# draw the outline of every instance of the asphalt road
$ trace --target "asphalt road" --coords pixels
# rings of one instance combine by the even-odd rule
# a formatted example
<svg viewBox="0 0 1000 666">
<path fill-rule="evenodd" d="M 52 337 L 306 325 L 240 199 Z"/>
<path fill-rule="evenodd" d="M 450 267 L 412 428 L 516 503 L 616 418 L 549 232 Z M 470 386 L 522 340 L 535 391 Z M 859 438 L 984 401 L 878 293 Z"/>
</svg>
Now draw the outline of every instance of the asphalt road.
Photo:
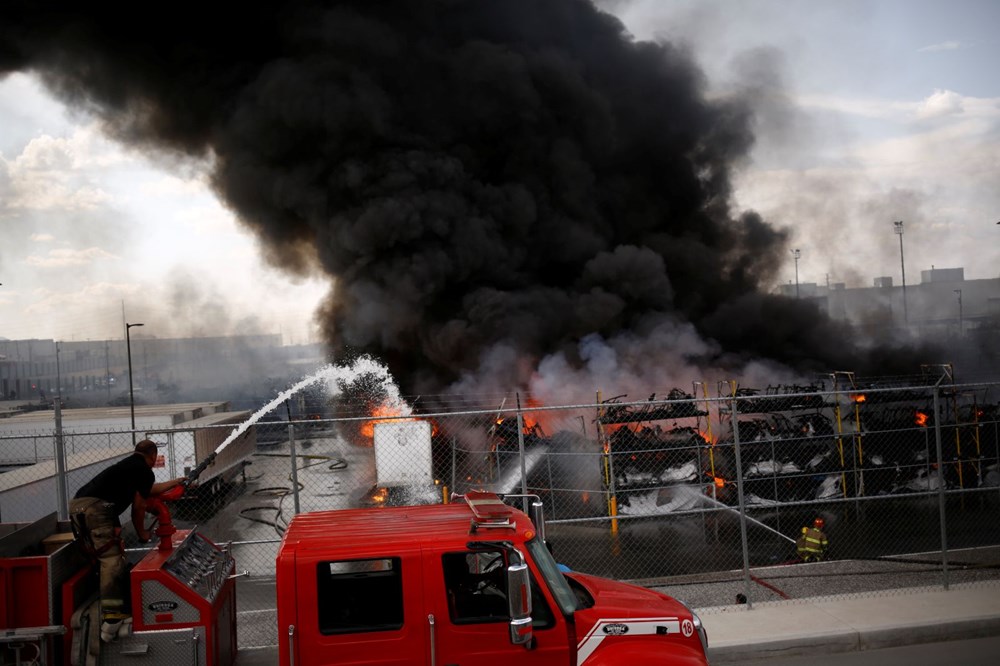
<svg viewBox="0 0 1000 666">
<path fill-rule="evenodd" d="M 993 666 L 997 664 L 1000 653 L 1000 636 L 979 639 L 915 645 L 868 651 L 831 654 L 814 654 L 803 656 L 771 659 L 753 662 L 770 666 L 982 666 Z"/>
</svg>

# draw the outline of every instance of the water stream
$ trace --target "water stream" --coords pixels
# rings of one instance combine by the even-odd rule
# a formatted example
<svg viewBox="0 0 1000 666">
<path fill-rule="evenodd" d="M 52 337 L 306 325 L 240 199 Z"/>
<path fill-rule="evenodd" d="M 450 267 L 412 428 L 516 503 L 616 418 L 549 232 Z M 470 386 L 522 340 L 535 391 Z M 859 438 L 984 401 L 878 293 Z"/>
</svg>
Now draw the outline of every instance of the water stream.
<svg viewBox="0 0 1000 666">
<path fill-rule="evenodd" d="M 215 450 L 215 454 L 219 453 L 235 440 L 262 417 L 287 400 L 297 392 L 315 383 L 324 382 L 327 393 L 331 398 L 341 393 L 342 389 L 364 376 L 370 376 L 379 379 L 386 393 L 383 402 L 392 406 L 400 415 L 407 416 L 411 414 L 411 409 L 402 398 L 396 385 L 387 367 L 370 357 L 363 355 L 347 366 L 329 364 L 285 390 L 258 410 L 236 428 Z"/>
<path fill-rule="evenodd" d="M 747 520 L 773 533 L 794 544 L 796 540 L 775 529 L 764 523 L 749 516 L 744 516 Z M 701 501 L 714 505 L 740 515 L 739 510 L 715 499 L 699 493 Z"/>
</svg>

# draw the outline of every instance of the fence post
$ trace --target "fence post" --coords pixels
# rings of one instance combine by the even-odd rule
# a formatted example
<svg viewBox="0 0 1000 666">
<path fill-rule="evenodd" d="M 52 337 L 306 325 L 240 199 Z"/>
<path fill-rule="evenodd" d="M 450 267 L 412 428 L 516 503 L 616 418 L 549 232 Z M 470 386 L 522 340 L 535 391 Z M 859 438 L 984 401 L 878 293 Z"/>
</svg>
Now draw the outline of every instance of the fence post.
<svg viewBox="0 0 1000 666">
<path fill-rule="evenodd" d="M 740 451 L 740 445 L 738 421 L 738 402 L 735 394 L 732 399 L 731 425 L 733 433 L 735 462 L 737 478 L 738 503 L 739 507 L 744 581 L 744 593 L 746 597 L 748 610 L 752 610 L 753 606 L 750 583 L 748 541 L 746 519 L 746 512 Z"/>
<path fill-rule="evenodd" d="M 524 436 L 524 428 L 522 412 L 521 410 L 519 396 L 517 402 L 517 411 L 516 415 L 518 435 L 518 442 L 521 482 L 522 504 L 522 508 L 526 513 L 528 510 L 527 486 Z"/>
<path fill-rule="evenodd" d="M 934 425 L 938 466 L 937 469 L 939 514 L 941 545 L 943 587 L 946 592 L 949 588 L 948 559 L 946 507 L 945 498 L 945 486 L 944 471 L 945 461 L 943 460 L 939 403 L 939 388 L 935 385 L 933 393 Z"/>
<path fill-rule="evenodd" d="M 167 455 L 170 462 L 168 473 L 168 478 L 176 478 L 182 475 L 178 469 L 175 442 L 175 433 L 172 431 L 167 433 Z M 191 436 L 196 438 L 196 433 Z"/>
<path fill-rule="evenodd" d="M 549 488 L 552 495 L 551 509 L 550 510 L 551 519 L 557 519 L 556 506 L 555 484 L 553 478 L 551 464 L 551 451 L 546 451 L 546 461 L 549 483 Z"/>
<path fill-rule="evenodd" d="M 299 485 L 297 477 L 297 455 L 294 428 L 293 424 L 289 423 L 288 428 L 288 432 L 290 448 L 291 472 L 292 487 L 294 506 L 294 512 L 296 516 L 300 513 L 300 504 Z"/>
<path fill-rule="evenodd" d="M 611 534 L 614 538 L 618 534 L 617 503 L 611 444 L 611 440 L 605 436 L 602 419 L 604 415 L 603 403 L 600 390 L 597 394 L 597 412 L 596 427 L 598 435 L 598 441 L 602 451 L 601 467 L 604 483 L 607 489 L 606 498 L 607 511 L 610 517 Z"/>
<path fill-rule="evenodd" d="M 452 492 L 457 492 L 457 459 L 456 438 L 453 434 L 450 439 L 451 441 L 451 488 Z"/>
<path fill-rule="evenodd" d="M 54 401 L 55 427 L 55 456 L 57 503 L 57 512 L 59 520 L 68 520 L 67 480 L 65 460 L 65 449 L 63 435 L 61 408 L 61 398 L 57 397 Z"/>
</svg>

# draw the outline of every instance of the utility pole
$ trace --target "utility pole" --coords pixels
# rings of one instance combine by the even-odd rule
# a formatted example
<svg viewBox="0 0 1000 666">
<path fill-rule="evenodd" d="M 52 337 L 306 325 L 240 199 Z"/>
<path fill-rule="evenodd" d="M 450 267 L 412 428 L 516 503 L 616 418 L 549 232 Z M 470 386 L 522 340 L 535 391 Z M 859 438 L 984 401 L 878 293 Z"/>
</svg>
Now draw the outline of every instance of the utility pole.
<svg viewBox="0 0 1000 666">
<path fill-rule="evenodd" d="M 962 289 L 956 289 L 952 291 L 957 294 L 958 304 L 958 311 L 959 333 L 960 338 L 964 336 L 962 293 Z"/>
<path fill-rule="evenodd" d="M 905 266 L 903 250 L 903 221 L 894 221 L 894 231 L 899 237 L 901 266 L 902 288 L 902 292 L 904 311 L 904 324 L 908 327 L 908 313 L 906 293 L 905 270 Z"/>
<path fill-rule="evenodd" d="M 133 448 L 135 445 L 135 424 L 134 401 L 134 397 L 132 363 L 130 347 L 130 328 L 145 325 L 142 323 L 134 323 L 130 324 L 126 322 L 125 326 L 127 349 L 129 380 L 129 395 Z"/>
<path fill-rule="evenodd" d="M 56 399 L 61 401 L 61 381 L 60 358 L 60 354 L 59 343 L 55 341 L 56 368 L 57 376 Z"/>
<path fill-rule="evenodd" d="M 110 402 L 111 398 L 110 375 L 109 346 L 109 341 L 105 340 L 105 349 L 106 371 L 104 381 L 106 388 L 107 401 Z"/>
<path fill-rule="evenodd" d="M 796 299 L 798 299 L 800 295 L 799 290 L 799 285 L 798 262 L 802 252 L 798 249 L 794 249 L 791 251 L 794 258 L 795 264 L 795 285 Z"/>
</svg>

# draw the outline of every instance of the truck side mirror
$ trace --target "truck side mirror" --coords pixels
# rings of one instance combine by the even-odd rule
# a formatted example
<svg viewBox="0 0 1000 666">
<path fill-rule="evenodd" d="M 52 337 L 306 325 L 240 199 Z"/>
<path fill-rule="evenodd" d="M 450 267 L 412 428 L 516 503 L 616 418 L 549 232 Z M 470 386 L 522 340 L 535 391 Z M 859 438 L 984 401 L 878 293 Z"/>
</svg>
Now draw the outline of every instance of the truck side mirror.
<svg viewBox="0 0 1000 666">
<path fill-rule="evenodd" d="M 531 610 L 531 596 L 529 570 L 522 558 L 519 562 L 513 563 L 507 569 L 508 606 L 510 621 L 510 639 L 512 644 L 530 646 L 533 642 Z"/>
<path fill-rule="evenodd" d="M 545 529 L 544 506 L 540 499 L 536 499 L 530 504 L 528 514 L 535 528 L 536 535 L 545 543 Z"/>
</svg>

